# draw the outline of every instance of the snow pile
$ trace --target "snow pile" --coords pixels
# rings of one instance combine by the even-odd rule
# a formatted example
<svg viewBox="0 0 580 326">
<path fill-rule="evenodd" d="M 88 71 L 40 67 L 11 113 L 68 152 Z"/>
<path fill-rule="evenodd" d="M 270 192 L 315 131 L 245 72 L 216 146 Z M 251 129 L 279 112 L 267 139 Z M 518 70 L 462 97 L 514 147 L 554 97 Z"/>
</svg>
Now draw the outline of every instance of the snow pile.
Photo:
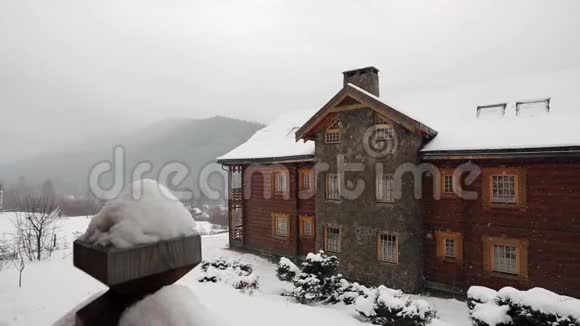
<svg viewBox="0 0 580 326">
<path fill-rule="evenodd" d="M 221 282 L 240 290 L 251 293 L 258 288 L 258 276 L 253 273 L 253 269 L 251 265 L 232 260 L 227 260 L 222 258 L 218 258 L 211 261 L 206 261 L 202 262 L 201 267 L 202 273 L 198 280 L 200 282 L 210 282 L 214 283 Z"/>
<path fill-rule="evenodd" d="M 193 293 L 187 287 L 179 285 L 171 285 L 163 288 L 151 295 L 146 297 L 129 308 L 122 314 L 119 326 L 189 326 L 193 325 L 198 326 L 217 326 L 225 324 L 218 317 L 207 310 Z"/>
<path fill-rule="evenodd" d="M 580 326 L 580 300 L 566 296 L 562 296 L 542 288 L 535 288 L 525 291 L 521 291 L 511 287 L 505 287 L 497 292 L 484 287 L 471 287 L 468 291 L 468 306 L 473 323 L 478 326 L 530 325 L 575 326 Z"/>
<path fill-rule="evenodd" d="M 375 324 L 384 325 L 415 325 L 420 326 L 429 324 L 432 320 L 436 318 L 436 312 L 434 308 L 425 301 L 420 299 L 413 300 L 408 296 L 404 295 L 401 291 L 388 288 L 384 286 L 379 286 L 378 288 L 371 290 L 368 296 L 359 296 L 355 302 L 355 308 L 357 312 Z"/>
<path fill-rule="evenodd" d="M 86 232 L 82 235 L 81 239 L 95 245 L 107 246 L 111 245 L 120 248 L 125 248 L 140 244 L 155 242 L 194 234 L 195 223 L 191 215 L 178 199 L 165 187 L 153 180 L 147 179 L 136 181 L 127 187 L 117 198 L 107 202 L 100 212 L 94 216 Z"/>
</svg>

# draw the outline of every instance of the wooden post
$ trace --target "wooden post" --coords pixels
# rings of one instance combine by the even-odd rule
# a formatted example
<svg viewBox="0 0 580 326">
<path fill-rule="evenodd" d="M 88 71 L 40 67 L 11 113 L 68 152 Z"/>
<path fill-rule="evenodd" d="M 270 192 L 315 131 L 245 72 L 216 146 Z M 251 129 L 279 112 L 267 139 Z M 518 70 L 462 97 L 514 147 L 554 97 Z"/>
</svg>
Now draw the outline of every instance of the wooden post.
<svg viewBox="0 0 580 326">
<path fill-rule="evenodd" d="M 109 287 L 109 291 L 76 312 L 76 326 L 116 326 L 122 313 L 126 308 L 147 295 L 155 292 L 164 286 L 174 283 L 201 262 L 201 238 L 198 234 L 190 236 L 127 248 L 119 248 L 95 246 L 78 240 L 74 241 L 73 252 L 73 265 Z"/>
</svg>

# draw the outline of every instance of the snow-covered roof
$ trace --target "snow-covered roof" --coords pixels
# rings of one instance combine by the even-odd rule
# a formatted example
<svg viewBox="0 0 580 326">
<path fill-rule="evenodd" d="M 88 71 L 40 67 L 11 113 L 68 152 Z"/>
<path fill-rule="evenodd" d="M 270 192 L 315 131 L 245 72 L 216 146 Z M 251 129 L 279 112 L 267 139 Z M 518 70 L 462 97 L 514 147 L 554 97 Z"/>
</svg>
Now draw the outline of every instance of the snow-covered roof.
<svg viewBox="0 0 580 326">
<path fill-rule="evenodd" d="M 580 132 L 576 131 L 580 118 L 580 94 L 577 89 L 580 84 L 580 68 L 554 72 L 521 76 L 475 83 L 470 83 L 460 86 L 399 93 L 391 93 L 379 98 L 354 85 L 349 86 L 383 103 L 410 118 L 433 129 L 437 134 L 422 150 L 423 152 L 526 149 L 580 146 Z M 259 131 L 246 142 L 218 159 L 218 161 L 254 159 L 270 159 L 309 156 L 314 155 L 314 143 L 310 141 L 295 141 L 295 132 L 316 113 L 316 110 L 289 112 Z M 550 112 L 539 109 L 522 110 L 516 116 L 516 103 L 538 99 L 549 99 Z M 506 103 L 504 115 L 494 113 L 477 115 L 477 107 Z"/>
<path fill-rule="evenodd" d="M 580 94 L 578 90 L 580 83 L 580 69 L 571 69 L 563 71 L 523 76 L 490 81 L 456 87 L 443 88 L 420 92 L 411 92 L 403 94 L 387 94 L 382 100 L 395 109 L 419 121 L 427 124 L 438 132 L 437 136 L 423 148 L 422 152 L 439 151 L 522 149 L 580 146 L 580 133 L 576 130 L 580 119 Z M 550 98 L 550 112 L 533 109 L 529 113 L 523 108 L 517 116 L 515 102 Z M 500 103 L 507 103 L 504 116 L 486 117 L 482 116 L 478 119 L 476 114 L 478 106 L 490 105 Z"/>
<path fill-rule="evenodd" d="M 307 110 L 305 111 L 295 111 L 284 114 L 267 126 L 257 132 L 249 139 L 244 143 L 227 153 L 217 159 L 219 161 L 251 160 L 260 159 L 285 159 L 295 157 L 314 156 L 314 141 L 295 141 L 295 131 L 303 125 L 316 111 L 314 110 Z"/>
</svg>

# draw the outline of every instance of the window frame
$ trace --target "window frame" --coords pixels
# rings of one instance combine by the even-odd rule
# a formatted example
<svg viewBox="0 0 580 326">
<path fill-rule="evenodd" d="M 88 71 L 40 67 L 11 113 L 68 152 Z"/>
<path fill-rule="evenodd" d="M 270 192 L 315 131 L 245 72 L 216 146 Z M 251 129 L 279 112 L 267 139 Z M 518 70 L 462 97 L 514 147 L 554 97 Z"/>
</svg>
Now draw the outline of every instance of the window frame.
<svg viewBox="0 0 580 326">
<path fill-rule="evenodd" d="M 324 251 L 327 252 L 339 254 L 341 251 L 342 230 L 342 227 L 334 225 L 325 225 L 324 228 L 324 237 L 323 241 L 324 247 Z M 333 248 L 333 249 L 337 249 L 336 251 L 331 249 L 329 249 L 329 238 L 328 234 L 329 229 L 338 230 L 338 237 L 337 248 Z"/>
<path fill-rule="evenodd" d="M 494 276 L 507 278 L 526 279 L 528 278 L 528 247 L 529 243 L 527 239 L 523 238 L 513 238 L 490 236 L 486 235 L 482 236 L 483 250 L 483 266 L 484 272 Z M 516 249 L 516 264 L 517 274 L 514 274 L 495 270 L 495 260 L 494 249 L 496 245 L 515 247 Z"/>
<path fill-rule="evenodd" d="M 517 174 L 493 174 L 489 177 L 491 178 L 490 191 L 491 204 L 508 205 L 516 205 L 518 201 L 518 178 Z M 496 196 L 496 189 L 495 185 L 496 181 L 495 180 L 501 178 L 502 181 L 505 178 L 513 178 L 513 184 L 511 187 L 514 193 L 513 196 L 513 200 L 506 200 L 496 199 L 495 194 Z M 498 181 L 498 195 L 499 193 L 499 180 Z M 505 188 L 505 183 L 502 187 Z"/>
<path fill-rule="evenodd" d="M 340 119 L 334 119 L 330 124 L 325 130 L 324 137 L 324 143 L 327 144 L 339 144 L 341 141 L 341 130 L 342 128 Z"/>
<path fill-rule="evenodd" d="M 274 169 L 272 172 L 272 185 L 273 193 L 276 194 L 288 194 L 290 191 L 290 183 L 289 171 L 286 169 Z M 285 189 L 281 190 L 278 189 L 278 176 L 284 176 L 285 180 Z"/>
<path fill-rule="evenodd" d="M 399 234 L 395 232 L 382 231 L 378 233 L 377 238 L 377 260 L 382 263 L 393 264 L 391 265 L 396 265 L 400 262 L 399 239 Z M 388 247 L 389 237 L 395 237 L 395 246 L 394 250 L 395 250 L 394 254 L 395 260 L 389 260 L 388 257 L 384 257 L 383 256 L 382 244 L 385 243 L 387 247 L 384 252 L 388 252 Z M 383 241 L 382 236 L 386 236 L 388 238 Z"/>
<path fill-rule="evenodd" d="M 288 240 L 291 232 L 291 228 L 289 214 L 281 213 L 272 213 L 272 237 L 278 239 Z M 278 223 L 279 218 L 280 219 L 285 220 L 286 226 L 286 234 L 284 235 L 279 234 Z"/>
<path fill-rule="evenodd" d="M 439 230 L 434 231 L 436 245 L 435 243 L 436 254 L 437 258 L 443 262 L 450 263 L 455 263 L 460 264 L 463 259 L 463 234 L 460 232 L 449 231 Z M 447 250 L 446 242 L 451 239 L 454 243 L 454 256 L 452 257 L 447 255 Z"/>
<path fill-rule="evenodd" d="M 299 215 L 299 222 L 300 226 L 299 233 L 300 237 L 306 239 L 314 239 L 316 233 L 315 220 L 314 216 L 308 215 Z M 311 227 L 311 233 L 309 234 L 306 233 L 306 227 L 307 223 L 309 223 Z"/>
<path fill-rule="evenodd" d="M 342 198 L 341 193 L 341 177 L 339 173 L 326 173 L 325 178 L 325 199 L 329 201 L 341 201 Z M 336 181 L 337 183 L 336 187 L 337 191 L 337 197 L 333 196 L 329 196 L 330 194 L 329 190 L 330 188 L 330 178 L 332 177 L 336 177 Z"/>
<path fill-rule="evenodd" d="M 393 174 L 376 174 L 376 198 L 378 203 L 391 204 L 395 203 L 395 183 Z M 388 187 L 386 185 L 388 184 L 387 179 L 390 179 L 391 185 L 390 189 L 391 193 L 390 199 L 387 191 Z"/>
<path fill-rule="evenodd" d="M 310 191 L 314 189 L 315 182 L 314 177 L 313 168 L 309 167 L 304 167 L 299 169 L 299 189 L 302 191 Z M 304 182 L 308 179 L 308 185 Z"/>
<path fill-rule="evenodd" d="M 390 120 L 378 113 L 375 113 L 374 118 L 375 135 L 374 140 L 377 141 L 389 141 L 394 139 L 394 128 L 393 124 Z M 381 131 L 384 130 L 383 136 L 379 136 L 382 134 L 378 131 Z M 390 132 L 386 131 L 390 130 Z M 390 137 L 386 136 L 390 135 Z"/>
<path fill-rule="evenodd" d="M 486 208 L 503 208 L 510 209 L 508 208 L 527 209 L 527 171 L 526 167 L 503 167 L 501 168 L 486 168 L 482 169 L 482 205 Z M 515 202 L 511 203 L 497 202 L 493 201 L 493 176 L 515 176 L 514 180 Z"/>
</svg>

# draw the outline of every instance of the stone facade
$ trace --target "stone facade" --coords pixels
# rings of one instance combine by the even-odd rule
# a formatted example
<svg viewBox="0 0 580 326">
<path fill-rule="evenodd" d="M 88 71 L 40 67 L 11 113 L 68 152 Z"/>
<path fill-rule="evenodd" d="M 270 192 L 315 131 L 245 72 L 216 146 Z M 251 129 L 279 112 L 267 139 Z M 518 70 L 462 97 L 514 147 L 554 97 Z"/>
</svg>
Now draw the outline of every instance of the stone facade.
<svg viewBox="0 0 580 326">
<path fill-rule="evenodd" d="M 411 173 L 404 174 L 402 178 L 402 197 L 393 203 L 378 203 L 376 195 L 376 164 L 382 164 L 384 173 L 394 173 L 397 168 L 405 163 L 418 164 L 418 153 L 422 139 L 420 135 L 409 131 L 392 122 L 398 143 L 392 154 L 388 154 L 374 158 L 364 146 L 365 133 L 374 125 L 374 111 L 368 108 L 340 112 L 338 116 L 341 123 L 341 141 L 337 144 L 326 144 L 324 140 L 324 128 L 317 133 L 315 158 L 318 165 L 329 164 L 328 172 L 318 171 L 317 177 L 316 215 L 317 221 L 317 249 L 324 249 L 324 226 L 336 226 L 341 228 L 341 252 L 336 254 L 339 258 L 341 271 L 347 278 L 369 284 L 382 284 L 414 293 L 423 286 L 423 225 L 420 199 L 414 199 L 414 180 Z M 362 163 L 363 171 L 357 172 L 344 172 L 344 190 L 353 189 L 358 185 L 365 185 L 362 193 L 355 198 L 336 201 L 325 199 L 326 173 L 337 173 L 339 156 L 344 158 L 344 163 Z M 382 232 L 395 233 L 398 237 L 399 255 L 398 264 L 379 262 L 377 255 L 378 235 Z"/>
</svg>

